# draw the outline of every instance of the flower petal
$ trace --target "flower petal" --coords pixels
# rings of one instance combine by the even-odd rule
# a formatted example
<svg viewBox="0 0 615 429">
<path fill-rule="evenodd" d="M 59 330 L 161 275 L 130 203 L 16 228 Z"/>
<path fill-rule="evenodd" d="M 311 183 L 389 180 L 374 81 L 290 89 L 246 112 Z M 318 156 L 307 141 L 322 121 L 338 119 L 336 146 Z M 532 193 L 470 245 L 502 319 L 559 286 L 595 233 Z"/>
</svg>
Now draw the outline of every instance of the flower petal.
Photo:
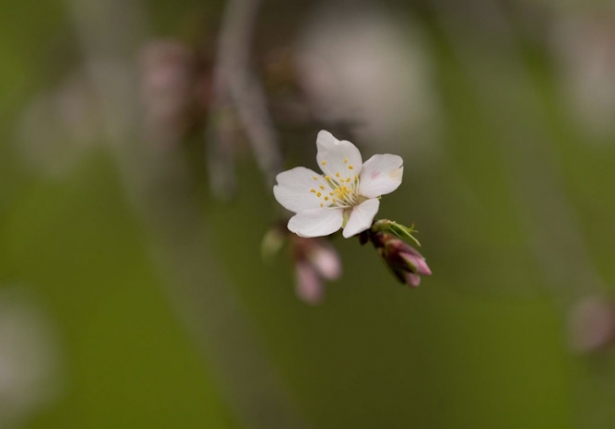
<svg viewBox="0 0 615 429">
<path fill-rule="evenodd" d="M 311 209 L 322 207 L 321 204 L 325 207 L 329 206 L 330 202 L 323 199 L 330 190 L 330 186 L 321 175 L 305 167 L 297 167 L 281 173 L 277 175 L 276 180 L 278 183 L 273 189 L 276 200 L 287 209 L 295 213 Z"/>
<path fill-rule="evenodd" d="M 312 239 L 316 242 L 314 247 L 307 255 L 308 259 L 319 274 L 319 275 L 328 280 L 335 280 L 339 279 L 342 273 L 342 265 L 339 255 L 333 246 L 332 246 L 323 239 Z"/>
<path fill-rule="evenodd" d="M 359 194 L 368 198 L 375 198 L 381 195 L 390 193 L 397 189 L 401 183 L 403 172 L 403 160 L 400 156 L 388 154 L 375 155 L 365 162 L 361 171 L 360 177 Z"/>
<path fill-rule="evenodd" d="M 374 217 L 378 211 L 380 203 L 378 199 L 371 199 L 363 202 L 353 208 L 343 232 L 343 237 L 348 238 L 368 229 L 371 227 Z"/>
<path fill-rule="evenodd" d="M 406 273 L 406 283 L 411 287 L 417 287 L 419 286 L 421 281 L 421 277 L 417 274 L 412 273 L 408 272 L 410 273 Z"/>
<path fill-rule="evenodd" d="M 341 228 L 343 221 L 343 209 L 323 208 L 318 208 L 299 212 L 288 221 L 288 229 L 293 232 L 302 237 L 314 237 L 325 236 L 333 233 Z"/>
<path fill-rule="evenodd" d="M 323 282 L 315 268 L 309 263 L 309 262 L 301 261 L 296 263 L 296 294 L 300 299 L 309 304 L 317 304 L 321 302 L 324 294 Z"/>
<path fill-rule="evenodd" d="M 406 264 L 407 269 L 409 269 L 416 274 L 424 276 L 428 276 L 432 274 L 432 273 L 424 258 L 419 254 L 418 255 L 402 252 L 398 255 Z"/>
<path fill-rule="evenodd" d="M 354 181 L 354 177 L 360 174 L 362 167 L 362 158 L 360 152 L 356 146 L 348 141 L 340 141 L 327 131 L 322 130 L 318 133 L 317 140 L 317 162 L 322 171 L 333 180 L 339 183 L 348 180 L 348 182 Z"/>
</svg>

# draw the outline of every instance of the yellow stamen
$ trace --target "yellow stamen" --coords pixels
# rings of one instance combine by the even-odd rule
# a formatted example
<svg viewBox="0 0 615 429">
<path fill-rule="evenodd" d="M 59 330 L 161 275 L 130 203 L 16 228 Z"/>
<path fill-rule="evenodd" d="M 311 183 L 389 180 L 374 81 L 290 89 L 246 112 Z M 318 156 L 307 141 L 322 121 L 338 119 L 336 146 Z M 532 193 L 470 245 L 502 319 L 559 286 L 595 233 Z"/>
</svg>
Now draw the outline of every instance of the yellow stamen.
<svg viewBox="0 0 615 429">
<path fill-rule="evenodd" d="M 314 175 L 313 180 L 318 180 L 318 178 L 319 177 L 315 176 Z"/>
<path fill-rule="evenodd" d="M 322 193 L 321 195 L 321 192 L 318 192 L 316 195 L 319 197 L 321 197 Z"/>
<path fill-rule="evenodd" d="M 327 196 L 325 196 L 324 200 L 327 201 L 329 200 L 329 197 Z"/>
<path fill-rule="evenodd" d="M 321 185 L 318 187 L 322 190 L 325 190 L 325 187 Z"/>
<path fill-rule="evenodd" d="M 339 172 L 335 172 L 337 173 L 335 174 L 338 179 L 340 177 L 340 173 Z"/>
<path fill-rule="evenodd" d="M 320 203 L 320 207 L 323 207 L 323 203 Z"/>
<path fill-rule="evenodd" d="M 349 164 L 348 169 L 353 170 L 354 168 L 351 164 L 350 166 Z"/>
<path fill-rule="evenodd" d="M 330 176 L 324 176 L 325 180 L 329 181 L 330 180 Z"/>
<path fill-rule="evenodd" d="M 322 160 L 321 163 L 323 166 L 326 165 L 326 161 L 324 160 Z"/>
<path fill-rule="evenodd" d="M 310 191 L 311 193 L 315 193 L 317 191 L 315 189 L 311 189 Z"/>
</svg>

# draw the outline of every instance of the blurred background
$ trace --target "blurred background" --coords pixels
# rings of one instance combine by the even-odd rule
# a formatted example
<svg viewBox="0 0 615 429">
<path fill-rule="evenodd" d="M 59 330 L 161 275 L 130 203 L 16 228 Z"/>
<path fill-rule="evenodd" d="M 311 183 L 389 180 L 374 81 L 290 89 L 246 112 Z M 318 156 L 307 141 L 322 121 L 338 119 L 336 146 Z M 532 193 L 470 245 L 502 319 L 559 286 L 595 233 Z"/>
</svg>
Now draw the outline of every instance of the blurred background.
<svg viewBox="0 0 615 429">
<path fill-rule="evenodd" d="M 513 0 L 317 1 L 299 0 L 0 0 L 0 391 L 1 428 L 579 428 L 615 428 L 615 308 L 612 297 L 615 261 L 615 4 L 611 1 Z M 404 182 L 398 191 L 383 199 L 379 216 L 415 225 L 433 275 L 414 290 L 396 283 L 372 247 L 338 237 L 330 241 L 336 282 L 316 282 L 310 294 L 295 274 L 302 250 L 276 226 L 289 217 L 272 198 L 274 174 L 300 164 L 316 169 L 315 135 L 322 128 L 359 145 L 365 159 L 376 153 L 399 153 L 405 160 Z M 280 246 L 278 254 L 260 253 L 264 236 L 269 250 Z"/>
</svg>

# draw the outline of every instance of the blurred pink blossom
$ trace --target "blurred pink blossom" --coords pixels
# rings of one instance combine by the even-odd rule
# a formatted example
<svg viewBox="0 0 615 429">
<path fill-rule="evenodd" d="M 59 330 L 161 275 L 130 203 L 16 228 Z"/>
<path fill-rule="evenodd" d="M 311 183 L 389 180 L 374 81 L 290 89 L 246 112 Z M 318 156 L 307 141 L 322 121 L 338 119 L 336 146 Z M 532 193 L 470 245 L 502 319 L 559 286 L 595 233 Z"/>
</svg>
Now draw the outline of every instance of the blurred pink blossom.
<svg viewBox="0 0 615 429">
<path fill-rule="evenodd" d="M 569 323 L 569 327 L 571 346 L 574 350 L 580 353 L 590 353 L 604 348 L 612 344 L 615 340 L 615 302 L 611 299 L 599 296 L 592 295 L 581 300 L 573 309 L 570 315 Z"/>
<path fill-rule="evenodd" d="M 342 266 L 340 258 L 336 250 L 324 238 L 305 238 L 294 235 L 290 237 L 295 264 L 296 282 L 296 290 L 297 296 L 305 302 L 311 304 L 317 304 L 321 302 L 324 296 L 324 281 L 331 281 L 339 279 L 342 274 Z"/>
</svg>

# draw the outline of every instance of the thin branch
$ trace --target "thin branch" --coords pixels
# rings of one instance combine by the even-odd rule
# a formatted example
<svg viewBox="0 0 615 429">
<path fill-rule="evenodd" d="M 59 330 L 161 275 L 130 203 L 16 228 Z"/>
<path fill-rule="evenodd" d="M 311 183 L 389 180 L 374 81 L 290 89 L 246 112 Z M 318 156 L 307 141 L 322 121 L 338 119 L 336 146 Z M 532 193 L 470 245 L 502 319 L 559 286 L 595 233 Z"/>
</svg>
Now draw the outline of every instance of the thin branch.
<svg viewBox="0 0 615 429">
<path fill-rule="evenodd" d="M 206 365 L 213 365 L 217 370 L 214 374 L 229 405 L 237 415 L 242 426 L 263 429 L 277 427 L 302 429 L 308 427 L 292 401 L 276 370 L 262 350 L 253 324 L 246 316 L 234 289 L 221 272 L 209 244 L 211 240 L 198 189 L 192 178 L 184 155 L 181 151 L 169 152 L 157 151 L 139 141 L 139 113 L 135 88 L 137 73 L 134 55 L 148 38 L 147 26 L 143 21 L 147 15 L 138 2 L 82 0 L 68 0 L 69 9 L 81 43 L 89 76 L 102 100 L 106 133 L 126 191 L 136 211 L 153 236 L 157 265 L 167 279 L 168 293 L 179 317 L 201 347 Z M 232 13 L 252 16 L 256 2 L 231 1 L 236 10 Z M 249 27 L 243 29 L 242 38 L 249 34 Z M 226 79 L 226 74 L 219 71 L 218 79 Z M 127 35 L 133 37 L 129 41 L 116 35 Z"/>
<path fill-rule="evenodd" d="M 229 116 L 235 113 L 247 137 L 260 168 L 265 175 L 268 184 L 272 186 L 275 176 L 281 168 L 281 156 L 278 146 L 277 136 L 268 112 L 266 96 L 261 84 L 249 66 L 249 52 L 258 14 L 259 0 L 229 0 L 226 5 L 219 38 L 217 57 L 213 77 L 213 97 L 210 120 L 207 127 L 208 153 L 208 160 L 212 190 L 218 197 L 225 197 L 233 193 L 235 186 L 235 180 L 233 160 L 234 145 L 233 138 L 233 123 Z"/>
</svg>

